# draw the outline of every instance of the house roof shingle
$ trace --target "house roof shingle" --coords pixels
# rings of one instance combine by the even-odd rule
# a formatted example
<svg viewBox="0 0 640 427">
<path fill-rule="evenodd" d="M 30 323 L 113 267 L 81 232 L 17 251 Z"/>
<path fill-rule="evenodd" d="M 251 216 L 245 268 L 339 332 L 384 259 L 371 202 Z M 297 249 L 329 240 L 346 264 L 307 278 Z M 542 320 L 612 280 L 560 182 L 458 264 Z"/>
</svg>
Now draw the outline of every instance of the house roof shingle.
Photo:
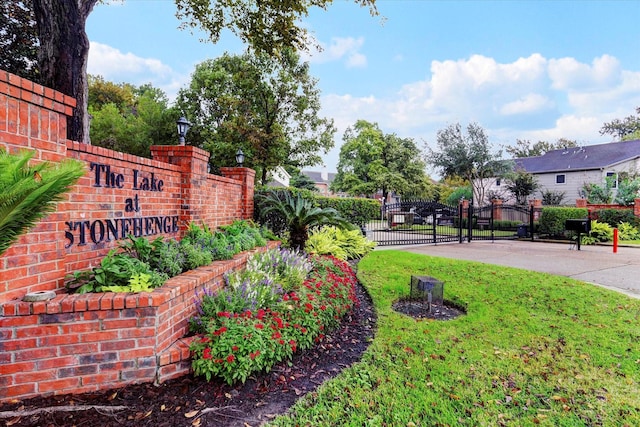
<svg viewBox="0 0 640 427">
<path fill-rule="evenodd" d="M 548 152 L 541 156 L 514 159 L 516 166 L 522 168 L 530 173 L 542 173 L 568 171 L 600 169 L 605 169 L 620 163 L 638 158 L 640 158 L 640 140 L 634 140 L 624 142 L 610 143 L 554 150 Z"/>
<path fill-rule="evenodd" d="M 304 170 L 300 172 L 310 178 L 313 182 L 318 183 L 323 183 L 330 184 L 335 179 L 336 173 L 311 171 Z M 326 179 L 323 178 L 323 175 L 325 175 Z"/>
</svg>

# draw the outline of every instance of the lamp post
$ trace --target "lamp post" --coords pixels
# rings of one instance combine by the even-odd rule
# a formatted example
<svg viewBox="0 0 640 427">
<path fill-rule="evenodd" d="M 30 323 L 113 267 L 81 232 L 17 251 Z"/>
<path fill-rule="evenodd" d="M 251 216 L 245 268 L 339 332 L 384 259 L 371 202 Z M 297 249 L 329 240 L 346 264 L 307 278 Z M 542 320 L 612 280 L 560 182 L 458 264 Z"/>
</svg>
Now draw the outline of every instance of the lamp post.
<svg viewBox="0 0 640 427">
<path fill-rule="evenodd" d="M 240 149 L 238 149 L 238 150 L 235 157 L 236 159 L 236 161 L 239 167 L 242 167 L 244 162 L 245 156 L 242 150 Z"/>
<path fill-rule="evenodd" d="M 191 125 L 191 123 L 183 116 L 182 116 L 176 121 L 179 138 L 179 141 L 180 145 L 185 145 L 185 137 Z"/>
</svg>

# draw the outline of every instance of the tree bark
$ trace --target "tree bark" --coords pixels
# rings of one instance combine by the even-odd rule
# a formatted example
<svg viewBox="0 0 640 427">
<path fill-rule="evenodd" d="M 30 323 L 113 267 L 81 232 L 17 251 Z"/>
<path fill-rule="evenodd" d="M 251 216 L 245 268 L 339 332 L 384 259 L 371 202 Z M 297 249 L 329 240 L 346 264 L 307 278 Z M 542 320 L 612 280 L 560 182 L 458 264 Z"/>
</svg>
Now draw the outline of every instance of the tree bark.
<svg viewBox="0 0 640 427">
<path fill-rule="evenodd" d="M 42 84 L 76 99 L 77 104 L 72 117 L 68 118 L 67 129 L 67 138 L 79 142 L 90 143 L 89 137 L 88 92 L 87 66 L 89 49 L 89 42 L 85 29 L 86 20 L 98 0 L 33 0 L 33 4 L 40 44 L 39 63 L 42 80 Z"/>
</svg>

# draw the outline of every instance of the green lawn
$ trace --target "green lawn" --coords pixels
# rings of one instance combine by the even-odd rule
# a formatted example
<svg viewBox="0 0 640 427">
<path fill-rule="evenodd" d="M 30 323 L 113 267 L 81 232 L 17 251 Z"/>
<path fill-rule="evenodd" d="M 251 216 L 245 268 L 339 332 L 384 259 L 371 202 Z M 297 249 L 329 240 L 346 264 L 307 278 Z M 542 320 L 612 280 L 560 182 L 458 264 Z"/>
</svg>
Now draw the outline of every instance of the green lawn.
<svg viewBox="0 0 640 427">
<path fill-rule="evenodd" d="M 484 264 L 440 258 L 389 250 L 371 252 L 358 266 L 358 276 L 371 294 L 378 313 L 378 329 L 373 342 L 361 361 L 296 404 L 289 415 L 276 418 L 271 425 L 279 426 L 640 426 L 640 301 L 568 278 Z M 392 303 L 407 293 L 411 274 L 433 276 L 445 282 L 445 298 L 465 306 L 468 315 L 450 321 L 416 320 L 393 311 Z"/>
</svg>

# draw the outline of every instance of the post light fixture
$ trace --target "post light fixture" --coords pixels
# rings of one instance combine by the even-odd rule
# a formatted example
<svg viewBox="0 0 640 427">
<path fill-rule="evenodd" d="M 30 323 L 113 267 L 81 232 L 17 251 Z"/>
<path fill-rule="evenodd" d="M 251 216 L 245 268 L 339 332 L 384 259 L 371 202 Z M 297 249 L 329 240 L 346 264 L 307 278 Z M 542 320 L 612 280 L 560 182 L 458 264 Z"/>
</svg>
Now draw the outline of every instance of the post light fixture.
<svg viewBox="0 0 640 427">
<path fill-rule="evenodd" d="M 191 123 L 183 116 L 182 116 L 176 121 L 179 138 L 179 141 L 180 145 L 185 145 L 185 138 L 188 131 L 191 126 Z"/>
<path fill-rule="evenodd" d="M 244 162 L 245 156 L 242 150 L 240 149 L 238 149 L 238 150 L 235 157 L 236 159 L 236 161 L 239 167 L 242 167 Z"/>
</svg>

